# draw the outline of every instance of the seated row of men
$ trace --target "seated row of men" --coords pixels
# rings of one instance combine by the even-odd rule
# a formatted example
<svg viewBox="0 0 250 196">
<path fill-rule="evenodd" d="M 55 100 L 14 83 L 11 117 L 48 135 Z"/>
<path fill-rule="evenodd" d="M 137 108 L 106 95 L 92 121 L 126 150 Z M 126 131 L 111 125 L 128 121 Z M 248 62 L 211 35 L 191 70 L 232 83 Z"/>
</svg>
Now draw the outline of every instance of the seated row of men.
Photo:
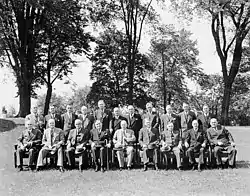
<svg viewBox="0 0 250 196">
<path fill-rule="evenodd" d="M 125 152 L 127 156 L 127 169 L 131 169 L 133 157 L 135 153 L 134 144 L 138 141 L 141 147 L 144 166 L 144 171 L 146 171 L 149 160 L 152 156 L 155 165 L 155 169 L 158 170 L 158 153 L 159 147 L 165 158 L 166 168 L 167 170 L 167 159 L 170 152 L 172 151 L 176 157 L 178 170 L 182 169 L 180 153 L 186 151 L 193 170 L 196 166 L 194 153 L 199 153 L 198 170 L 201 171 L 201 166 L 204 162 L 204 151 L 208 145 L 212 146 L 214 150 L 214 155 L 218 167 L 222 167 L 221 152 L 225 149 L 228 153 L 229 157 L 229 166 L 233 167 L 235 163 L 236 150 L 232 135 L 224 128 L 220 128 L 216 119 L 212 118 L 210 122 L 211 127 L 205 131 L 199 128 L 198 120 L 192 120 L 192 128 L 184 133 L 180 130 L 175 128 L 173 122 L 169 122 L 163 132 L 159 133 L 159 129 L 151 127 L 151 119 L 144 119 L 145 126 L 141 128 L 138 134 L 138 140 L 135 133 L 132 129 L 127 129 L 127 120 L 121 120 L 120 125 L 122 127 L 114 132 L 113 137 L 109 129 L 103 129 L 101 120 L 96 120 L 94 124 L 94 128 L 90 130 L 84 129 L 82 120 L 78 119 L 75 120 L 75 129 L 71 129 L 66 141 L 65 134 L 60 128 L 55 128 L 55 119 L 49 119 L 48 124 L 48 128 L 44 130 L 43 137 L 39 130 L 33 127 L 32 120 L 27 120 L 26 125 L 27 129 L 24 130 L 18 140 L 17 157 L 17 161 L 18 171 L 22 170 L 23 153 L 29 152 L 29 160 L 28 164 L 31 169 L 40 170 L 44 165 L 44 161 L 47 156 L 57 155 L 57 165 L 62 173 L 63 172 L 64 154 L 63 144 L 66 144 L 65 152 L 68 164 L 71 168 L 75 167 L 75 155 L 79 155 L 79 169 L 82 170 L 87 152 L 87 144 L 90 144 L 93 160 L 95 167 L 95 171 L 99 170 L 104 171 L 104 149 L 109 149 L 113 146 L 116 152 L 119 164 L 120 170 L 124 169 Z M 36 166 L 34 164 L 35 152 L 41 140 L 43 145 L 38 155 Z"/>
</svg>

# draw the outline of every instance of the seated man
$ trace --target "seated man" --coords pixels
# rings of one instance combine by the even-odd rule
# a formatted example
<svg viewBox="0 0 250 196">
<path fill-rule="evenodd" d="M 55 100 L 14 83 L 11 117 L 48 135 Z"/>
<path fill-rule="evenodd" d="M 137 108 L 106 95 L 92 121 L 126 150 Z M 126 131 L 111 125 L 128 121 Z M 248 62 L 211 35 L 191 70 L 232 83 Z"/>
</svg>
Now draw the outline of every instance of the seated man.
<svg viewBox="0 0 250 196">
<path fill-rule="evenodd" d="M 89 142 L 91 145 L 92 153 L 95 166 L 95 171 L 97 172 L 99 169 L 99 164 L 101 167 L 101 172 L 104 172 L 104 153 L 105 141 L 106 139 L 108 143 L 106 145 L 107 149 L 111 147 L 111 137 L 110 133 L 108 129 L 102 129 L 102 124 L 100 120 L 96 120 L 95 124 L 95 128 L 90 131 L 90 138 Z M 100 157 L 100 165 L 98 160 Z"/>
<path fill-rule="evenodd" d="M 171 122 L 169 122 L 166 127 L 167 129 L 162 132 L 161 143 L 162 144 L 161 151 L 163 154 L 165 159 L 166 165 L 166 170 L 168 169 L 167 160 L 168 156 L 170 152 L 173 152 L 176 158 L 178 171 L 179 170 L 181 170 L 181 162 L 180 153 L 182 149 L 182 140 L 180 130 L 176 129 L 174 131 L 174 124 Z"/>
<path fill-rule="evenodd" d="M 117 150 L 117 156 L 119 164 L 120 169 L 121 171 L 124 167 L 124 150 L 126 151 L 127 155 L 127 166 L 128 170 L 130 170 L 133 157 L 133 143 L 134 143 L 136 139 L 134 133 L 134 131 L 130 129 L 127 129 L 127 124 L 126 120 L 122 120 L 120 124 L 121 124 L 121 129 L 118 129 L 115 133 L 113 139 L 114 147 L 118 149 L 121 148 L 121 150 Z"/>
<path fill-rule="evenodd" d="M 82 121 L 78 119 L 76 119 L 75 122 L 75 126 L 76 128 L 71 130 L 69 134 L 67 143 L 66 156 L 70 167 L 72 170 L 75 166 L 75 155 L 78 154 L 79 154 L 79 170 L 82 171 L 82 167 L 84 160 L 85 157 L 86 159 L 86 144 L 88 143 L 89 139 L 89 130 L 85 129 L 82 128 Z"/>
<path fill-rule="evenodd" d="M 196 166 L 195 164 L 195 160 L 194 153 L 198 152 L 199 153 L 198 170 L 199 171 L 201 171 L 201 164 L 205 163 L 204 162 L 204 150 L 206 146 L 207 141 L 205 132 L 200 128 L 199 129 L 199 125 L 198 120 L 193 120 L 192 125 L 193 129 L 188 130 L 186 135 L 185 142 L 185 146 L 187 150 L 187 154 L 189 158 L 189 161 L 192 167 L 192 170 L 194 170 Z"/>
<path fill-rule="evenodd" d="M 32 171 L 35 167 L 34 163 L 35 164 L 34 160 L 35 156 L 35 151 L 37 151 L 38 144 L 40 144 L 42 139 L 42 135 L 40 131 L 37 129 L 33 128 L 33 123 L 31 120 L 27 120 L 25 123 L 25 125 L 26 129 L 22 131 L 22 132 L 19 138 L 18 139 L 18 144 L 16 153 L 17 159 L 17 163 L 18 171 L 22 171 L 23 169 L 23 156 L 26 151 L 29 155 L 28 162 L 28 166 Z"/>
<path fill-rule="evenodd" d="M 158 129 L 154 128 L 151 127 L 151 122 L 149 119 L 145 119 L 144 121 L 145 123 L 145 127 L 142 128 L 139 133 L 139 142 L 143 150 L 143 154 L 144 170 L 145 172 L 147 169 L 147 165 L 149 161 L 149 158 L 153 156 L 155 167 L 156 170 L 158 170 L 158 153 L 159 137 L 159 133 Z"/>
<path fill-rule="evenodd" d="M 235 167 L 235 162 L 236 156 L 237 150 L 236 152 L 234 140 L 230 132 L 223 127 L 219 126 L 216 118 L 212 118 L 210 121 L 211 126 L 208 130 L 207 128 L 207 136 L 211 146 L 212 147 L 214 151 L 214 155 L 216 159 L 216 163 L 218 168 L 223 168 L 222 164 L 221 155 L 222 151 L 226 151 L 228 154 L 228 161 L 230 169 Z"/>
<path fill-rule="evenodd" d="M 42 144 L 44 144 L 43 148 L 40 151 L 38 156 L 37 165 L 37 171 L 44 165 L 43 161 L 47 156 L 48 154 L 53 155 L 56 153 L 57 153 L 57 166 L 59 166 L 59 170 L 60 172 L 64 172 L 63 163 L 63 151 L 62 146 L 64 143 L 65 138 L 64 137 L 64 132 L 60 129 L 55 127 L 55 121 L 54 119 L 50 119 L 48 122 L 49 128 L 45 130 L 43 135 Z"/>
</svg>

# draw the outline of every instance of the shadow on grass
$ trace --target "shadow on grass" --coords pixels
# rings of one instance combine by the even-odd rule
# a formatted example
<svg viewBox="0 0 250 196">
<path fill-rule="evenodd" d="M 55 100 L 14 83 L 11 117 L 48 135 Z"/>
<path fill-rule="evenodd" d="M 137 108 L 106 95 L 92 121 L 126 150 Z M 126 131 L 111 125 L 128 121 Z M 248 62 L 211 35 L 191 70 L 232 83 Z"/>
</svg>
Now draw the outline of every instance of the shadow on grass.
<svg viewBox="0 0 250 196">
<path fill-rule="evenodd" d="M 239 168 L 250 168 L 250 161 L 246 161 L 240 160 L 242 161 L 236 161 L 236 167 Z"/>
<path fill-rule="evenodd" d="M 0 119 L 0 132 L 4 132 L 9 131 L 13 129 L 17 126 L 16 123 L 11 120 L 5 119 Z"/>
</svg>

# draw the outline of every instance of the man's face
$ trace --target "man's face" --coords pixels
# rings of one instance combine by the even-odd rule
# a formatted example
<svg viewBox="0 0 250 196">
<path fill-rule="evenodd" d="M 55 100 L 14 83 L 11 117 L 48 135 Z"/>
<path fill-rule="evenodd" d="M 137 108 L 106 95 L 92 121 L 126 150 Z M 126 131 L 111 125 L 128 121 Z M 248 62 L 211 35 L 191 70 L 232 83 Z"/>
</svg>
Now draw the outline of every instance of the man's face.
<svg viewBox="0 0 250 196">
<path fill-rule="evenodd" d="M 105 105 L 104 102 L 100 102 L 99 101 L 98 106 L 100 109 L 104 109 Z"/>
<path fill-rule="evenodd" d="M 52 106 L 50 108 L 50 113 L 54 114 L 55 112 L 55 108 L 56 107 Z"/>
<path fill-rule="evenodd" d="M 203 112 L 206 114 L 209 113 L 209 109 L 208 106 L 204 106 L 203 108 Z"/>
<path fill-rule="evenodd" d="M 190 111 L 189 110 L 189 105 L 185 104 L 183 106 L 183 110 L 186 112 Z"/>
<path fill-rule="evenodd" d="M 67 105 L 66 109 L 68 113 L 72 113 L 73 111 L 73 107 L 71 105 Z"/>
<path fill-rule="evenodd" d="M 79 129 L 77 130 L 81 129 L 82 125 L 83 124 L 79 121 L 76 121 L 75 124 L 76 129 Z"/>
<path fill-rule="evenodd" d="M 55 122 L 56 121 L 53 120 L 49 121 L 49 125 L 48 123 L 49 127 L 50 128 L 54 128 L 55 126 Z"/>
<path fill-rule="evenodd" d="M 29 130 L 31 130 L 33 126 L 32 122 L 31 121 L 27 121 L 26 124 L 26 128 Z"/>
<path fill-rule="evenodd" d="M 130 114 L 134 114 L 134 108 L 133 107 L 129 107 L 128 110 Z"/>
<path fill-rule="evenodd" d="M 32 113 L 37 114 L 38 107 L 36 106 L 35 105 L 32 109 Z"/>
<path fill-rule="evenodd" d="M 216 128 L 218 123 L 216 119 L 211 119 L 210 124 L 212 128 Z"/>
<path fill-rule="evenodd" d="M 81 111 L 82 114 L 87 114 L 87 108 L 82 108 Z"/>
<path fill-rule="evenodd" d="M 120 109 L 116 108 L 114 110 L 114 115 L 117 116 L 119 115 L 119 110 Z"/>
<path fill-rule="evenodd" d="M 171 123 L 167 125 L 167 129 L 170 131 L 173 131 L 174 127 L 175 126 Z"/>
<path fill-rule="evenodd" d="M 101 129 L 101 122 L 97 121 L 95 124 L 96 129 L 99 129 L 97 130 Z"/>
<path fill-rule="evenodd" d="M 126 129 L 127 127 L 127 125 L 126 121 L 122 121 L 121 123 L 121 127 L 122 129 Z"/>
<path fill-rule="evenodd" d="M 151 124 L 149 120 L 145 120 L 145 125 L 147 128 L 151 127 Z"/>
<path fill-rule="evenodd" d="M 196 120 L 192 122 L 193 129 L 197 129 L 198 127 L 198 122 Z"/>
<path fill-rule="evenodd" d="M 151 104 L 147 104 L 146 109 L 148 110 L 146 111 L 152 112 L 152 108 L 153 108 Z"/>
<path fill-rule="evenodd" d="M 170 107 L 166 107 L 166 111 L 168 114 L 172 114 L 172 108 Z"/>
</svg>

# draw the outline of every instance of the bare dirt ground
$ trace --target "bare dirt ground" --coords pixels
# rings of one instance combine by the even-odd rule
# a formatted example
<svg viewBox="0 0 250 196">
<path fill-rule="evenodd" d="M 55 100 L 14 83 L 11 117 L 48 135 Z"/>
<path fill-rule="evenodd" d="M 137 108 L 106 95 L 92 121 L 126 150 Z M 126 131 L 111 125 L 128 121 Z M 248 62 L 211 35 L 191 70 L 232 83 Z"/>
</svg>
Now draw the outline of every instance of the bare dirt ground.
<svg viewBox="0 0 250 196">
<path fill-rule="evenodd" d="M 150 195 L 188 195 L 192 196 L 199 195 L 243 195 L 250 196 L 250 171 L 249 167 L 250 155 L 250 127 L 230 127 L 228 128 L 232 133 L 236 141 L 238 151 L 237 162 L 238 169 L 212 170 L 205 170 L 200 173 L 195 171 L 177 171 L 173 170 L 167 171 L 162 170 L 158 172 L 153 170 L 148 170 L 147 172 L 137 169 L 130 171 L 109 171 L 102 173 L 91 170 L 84 171 L 80 174 L 78 170 L 61 173 L 56 170 L 50 170 L 34 173 L 27 171 L 17 173 L 13 165 L 13 145 L 20 132 L 23 127 L 18 126 L 10 131 L 0 133 L 0 196 L 52 196 L 57 195 L 62 196 L 95 195 L 99 196 L 124 195 L 141 195 L 145 196 Z"/>
</svg>

